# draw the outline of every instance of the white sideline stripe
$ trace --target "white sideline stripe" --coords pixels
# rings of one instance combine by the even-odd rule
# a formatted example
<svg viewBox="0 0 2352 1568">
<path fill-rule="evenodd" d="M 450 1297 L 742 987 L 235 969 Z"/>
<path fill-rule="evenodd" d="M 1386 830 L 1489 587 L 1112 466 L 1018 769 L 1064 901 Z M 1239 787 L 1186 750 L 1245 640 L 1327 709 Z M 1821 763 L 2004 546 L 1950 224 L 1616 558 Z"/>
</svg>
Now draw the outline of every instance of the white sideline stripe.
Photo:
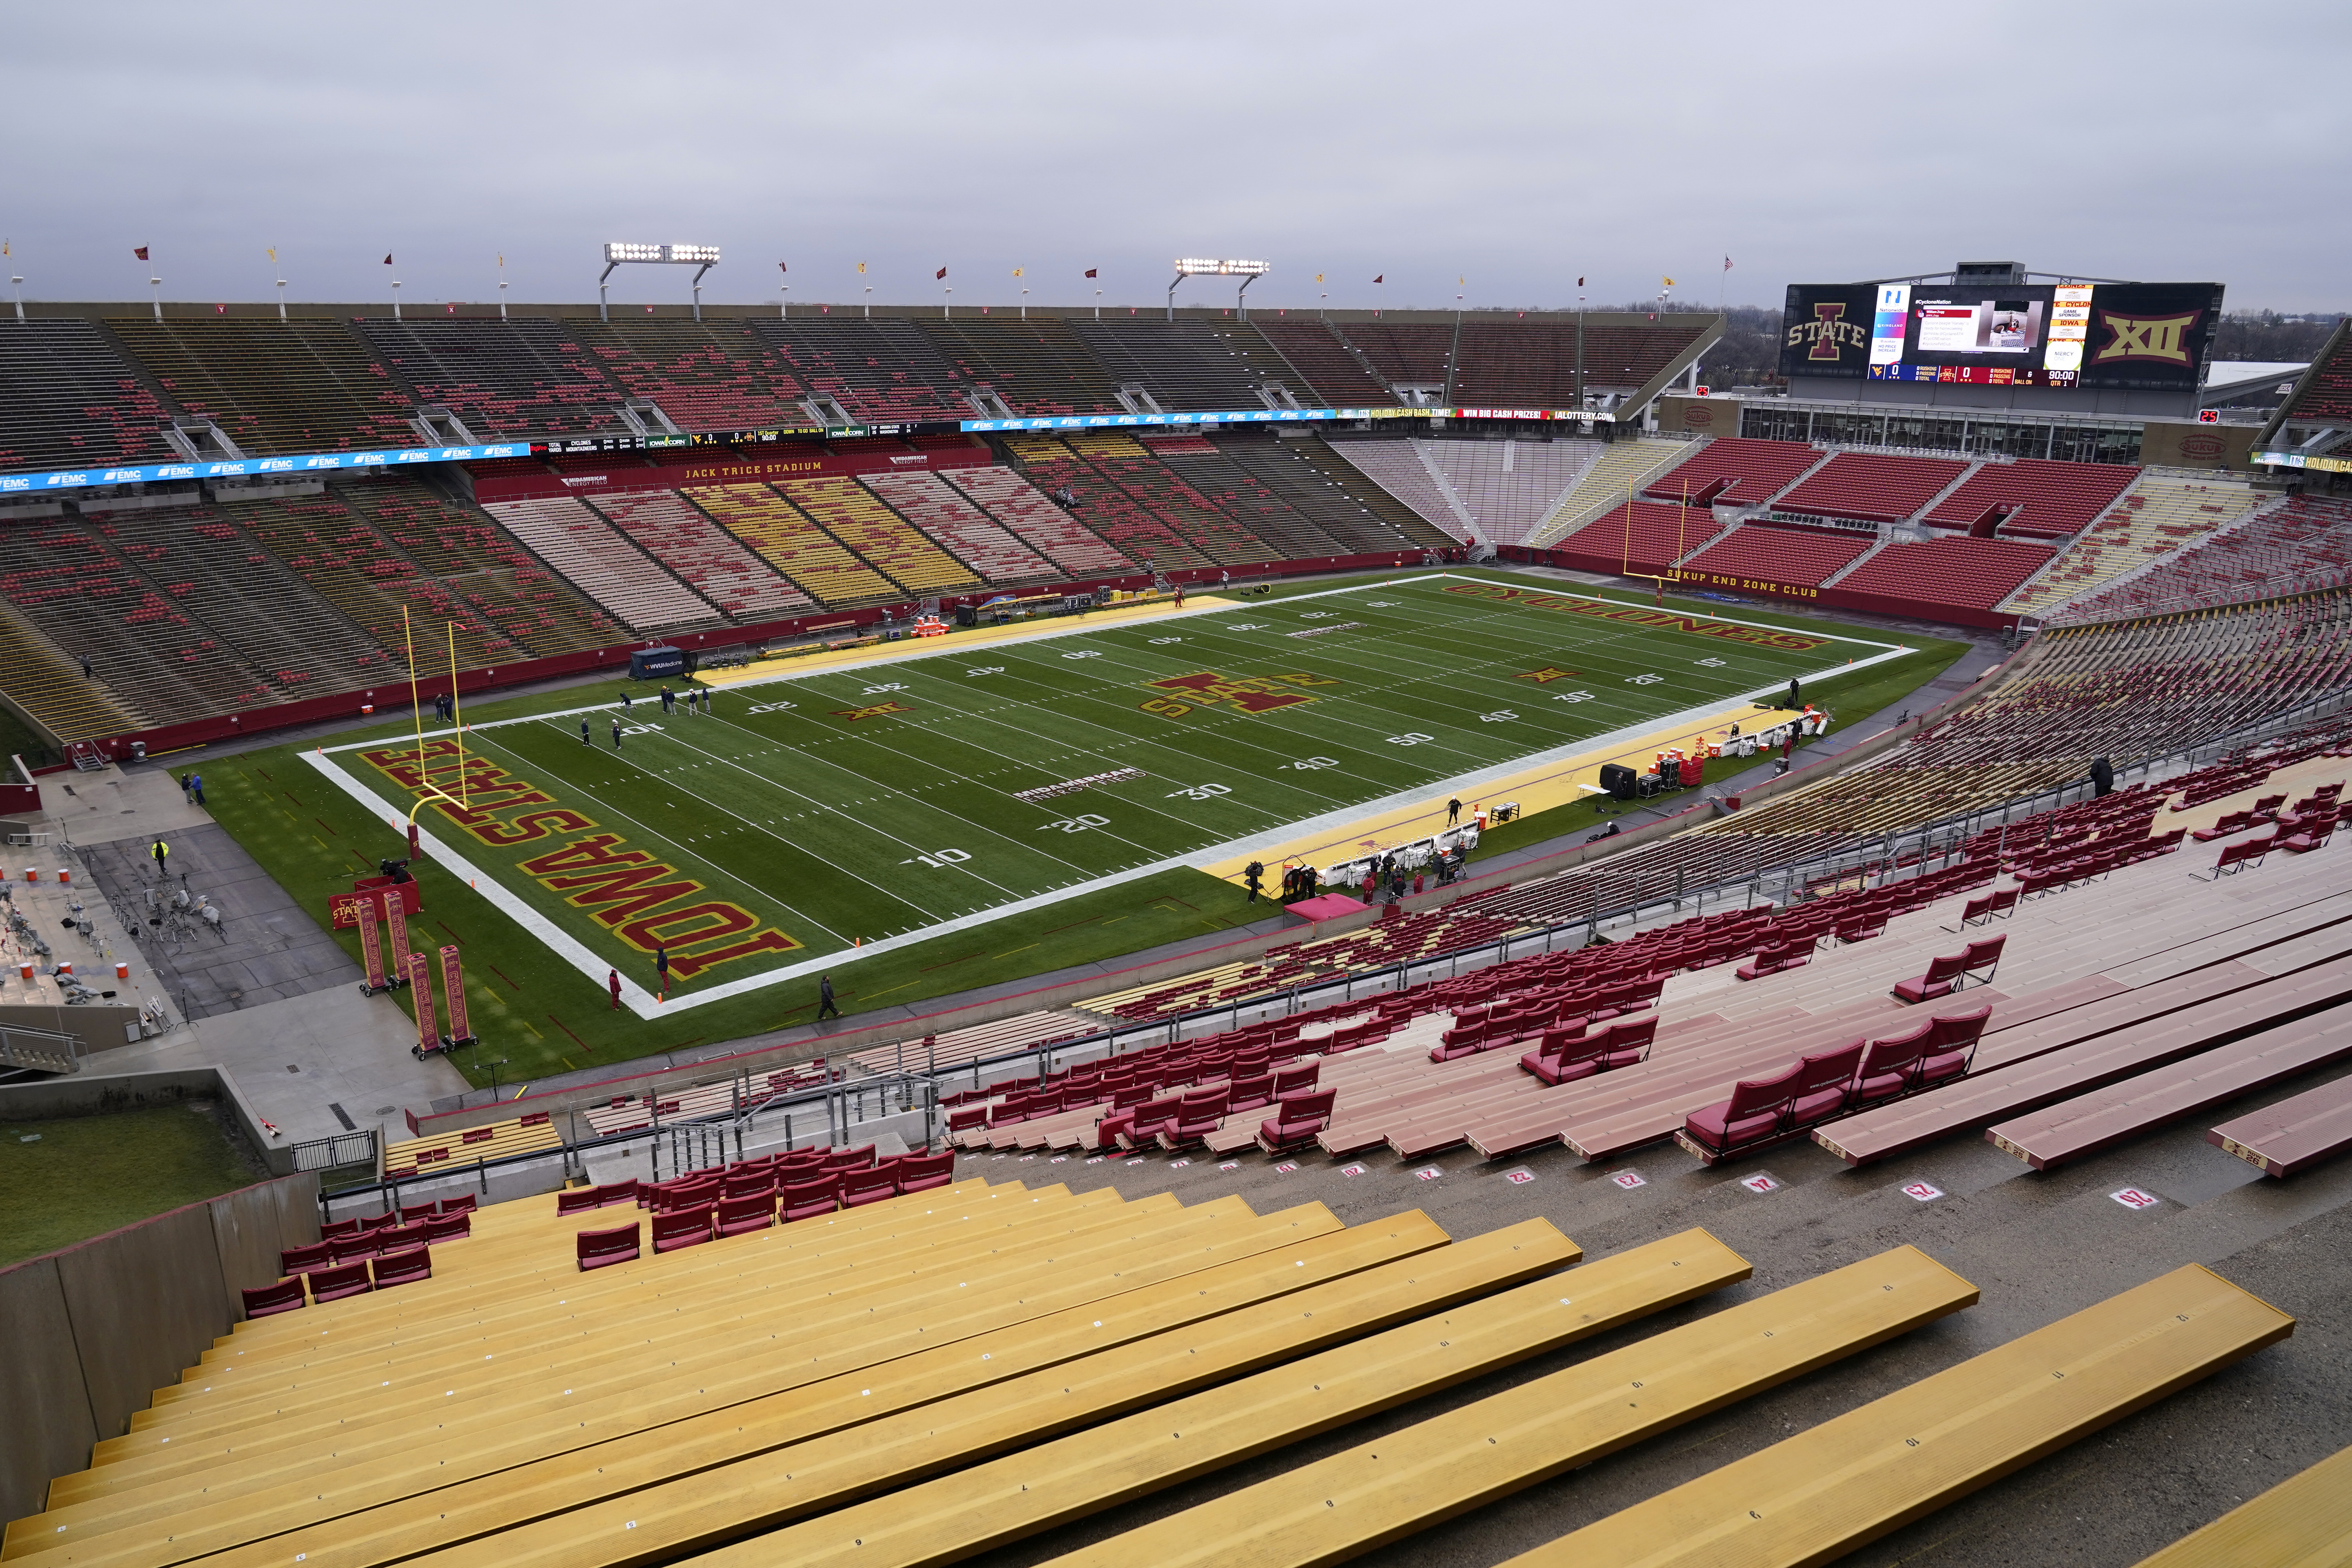
<svg viewBox="0 0 2352 1568">
<path fill-rule="evenodd" d="M 737 692 L 771 685 L 859 672 L 875 667 L 932 658 L 968 657 L 1004 644 L 992 644 L 962 650 L 948 647 L 933 648 L 919 645 L 878 650 L 866 661 L 814 668 L 782 671 L 712 689 Z M 1076 636 L 1115 633 L 1134 626 L 1160 626 L 1171 620 L 1253 611 L 1248 604 L 1229 604 L 1173 612 L 1151 621 L 1104 626 L 1077 625 L 1040 631 L 1008 641 L 1021 645 Z M 1382 591 L 1446 579 L 1496 585 L 1496 579 L 1443 572 L 1294 595 L 1267 605 L 1290 605 L 1329 596 Z M 562 718 L 604 713 L 618 710 L 615 702 L 540 712 L 464 726 L 467 732 Z M 1903 646 L 1838 635 L 1807 631 L 1797 635 L 1906 653 L 1916 650 Z M 1627 608 L 1645 608 L 1630 601 L 1607 599 L 1596 594 L 1546 588 L 1538 590 L 1549 596 L 1582 599 Z M 1773 631 L 1788 631 L 1787 626 L 1706 613 L 1696 618 Z M 356 742 L 324 749 L 328 754 L 398 743 L 397 738 Z M 427 739 L 456 732 L 446 728 L 424 732 Z M 1645 631 L 1671 630 L 1624 623 L 1632 629 Z M 1882 654 L 1870 660 L 1857 660 L 1853 668 L 1887 656 Z M 1822 679 L 1833 670 L 1799 679 Z M 646 700 L 658 707 L 657 698 Z"/>
<path fill-rule="evenodd" d="M 1234 840 L 1127 869 L 719 984 L 665 1004 L 624 975 L 623 1002 L 640 1017 L 649 1019 L 825 972 L 836 963 L 854 962 L 1169 870 L 1208 864 L 1276 845 L 1411 803 L 1435 788 L 1473 789 L 1587 752 L 1619 745 L 1637 735 L 1685 723 L 1742 700 L 1735 694 L 1490 766 L 1442 785 L 1423 784 Z M 479 870 L 420 825 L 418 837 L 438 865 L 467 879 L 474 889 L 600 988 L 608 983 L 593 970 L 615 968 L 504 886 L 496 877 Z M 357 742 L 301 753 L 314 769 L 372 812 L 381 813 L 395 835 L 405 835 L 406 820 L 356 776 L 327 760 L 334 752 L 399 745 L 399 737 Z M 1820 633 L 1826 639 L 1883 649 L 1878 653 L 1796 678 L 1809 683 L 1916 651 L 1906 646 Z M 1290 597 L 1282 604 L 1340 594 L 1384 590 L 1400 584 L 1393 581 Z M 542 713 L 477 726 L 485 729 L 605 710 L 597 708 Z M 785 674 L 728 689 L 854 669 L 853 666 Z M 1712 616 L 1706 618 L 1776 631 L 1786 627 Z M 1121 627 L 1081 628 L 1039 635 L 1058 637 Z M 1238 606 L 1219 606 L 1181 616 L 1221 614 Z M 1418 583 L 1460 574 L 1443 573 L 1402 581 Z M 1559 595 L 1600 600 L 1600 595 L 1570 594 Z M 453 731 L 425 731 L 428 740 Z"/>
</svg>

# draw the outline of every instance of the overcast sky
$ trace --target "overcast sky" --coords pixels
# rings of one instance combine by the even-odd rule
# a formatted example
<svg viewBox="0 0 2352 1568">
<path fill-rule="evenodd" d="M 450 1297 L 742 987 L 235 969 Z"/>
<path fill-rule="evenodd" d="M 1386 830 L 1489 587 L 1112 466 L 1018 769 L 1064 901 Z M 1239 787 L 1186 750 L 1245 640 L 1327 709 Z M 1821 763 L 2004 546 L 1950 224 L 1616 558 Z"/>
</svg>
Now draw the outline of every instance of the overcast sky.
<svg viewBox="0 0 2352 1568">
<path fill-rule="evenodd" d="M 2352 308 L 2352 5 L 1606 5 L 1382 4 L 894 5 L 500 4 L 412 7 L 213 3 L 47 5 L 13 10 L 0 59 L 7 132 L 0 165 L 0 228 L 29 299 L 142 300 L 152 266 L 170 300 L 267 300 L 275 245 L 295 300 L 382 301 L 397 277 L 404 303 L 495 300 L 500 252 L 514 301 L 592 300 L 605 239 L 717 243 L 709 301 L 937 301 L 943 265 L 957 304 L 1090 303 L 1094 267 L 1108 306 L 1158 304 L 1180 253 L 1267 258 L 1253 307 L 1480 305 L 1572 307 L 1580 273 L 1594 303 L 1650 296 L 1671 275 L 1678 299 L 1778 305 L 1785 284 L 1941 269 L 1964 258 L 2124 279 L 2222 280 L 2231 308 Z M 635 267 L 614 278 L 615 301 L 686 300 L 684 270 Z M 1179 302 L 1225 303 L 1230 286 L 1193 281 Z"/>
</svg>

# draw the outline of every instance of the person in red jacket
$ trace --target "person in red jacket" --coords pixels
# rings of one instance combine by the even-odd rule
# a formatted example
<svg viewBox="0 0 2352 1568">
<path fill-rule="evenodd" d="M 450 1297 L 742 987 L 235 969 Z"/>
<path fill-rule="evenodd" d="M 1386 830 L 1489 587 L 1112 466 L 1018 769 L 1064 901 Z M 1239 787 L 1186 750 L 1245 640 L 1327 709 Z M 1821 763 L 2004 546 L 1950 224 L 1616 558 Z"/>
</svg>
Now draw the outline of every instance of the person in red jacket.
<svg viewBox="0 0 2352 1568">
<path fill-rule="evenodd" d="M 621 1006 L 622 984 L 616 969 L 613 969 L 608 975 L 608 984 L 611 995 L 613 1009 L 618 1011 Z"/>
</svg>

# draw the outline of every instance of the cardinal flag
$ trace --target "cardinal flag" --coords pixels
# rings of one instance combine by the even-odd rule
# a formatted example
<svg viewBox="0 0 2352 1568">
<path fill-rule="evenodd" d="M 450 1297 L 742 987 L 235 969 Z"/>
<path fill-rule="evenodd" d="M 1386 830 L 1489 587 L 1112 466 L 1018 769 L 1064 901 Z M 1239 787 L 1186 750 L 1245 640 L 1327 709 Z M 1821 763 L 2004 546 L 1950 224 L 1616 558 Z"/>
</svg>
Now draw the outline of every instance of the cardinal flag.
<svg viewBox="0 0 2352 1568">
<path fill-rule="evenodd" d="M 390 266 L 394 265 L 394 258 L 392 254 L 388 253 L 383 259 L 383 265 Z"/>
<path fill-rule="evenodd" d="M 935 276 L 935 280 L 943 280 L 947 274 L 947 268 L 943 266 L 937 269 Z"/>
<path fill-rule="evenodd" d="M 1586 279 L 1580 275 L 1577 281 L 1578 288 L 1581 289 L 1585 286 Z"/>
<path fill-rule="evenodd" d="M 142 261 L 149 261 L 149 247 L 143 246 L 134 248 L 134 257 Z"/>
<path fill-rule="evenodd" d="M 1094 268 L 1087 268 L 1085 272 L 1085 277 L 1091 279 L 1097 278 L 1097 269 Z"/>
<path fill-rule="evenodd" d="M 779 265 L 780 272 L 788 272 L 788 268 L 785 262 L 780 260 Z"/>
<path fill-rule="evenodd" d="M 1376 285 L 1384 283 L 1384 274 L 1382 275 L 1376 275 L 1374 281 Z"/>
</svg>

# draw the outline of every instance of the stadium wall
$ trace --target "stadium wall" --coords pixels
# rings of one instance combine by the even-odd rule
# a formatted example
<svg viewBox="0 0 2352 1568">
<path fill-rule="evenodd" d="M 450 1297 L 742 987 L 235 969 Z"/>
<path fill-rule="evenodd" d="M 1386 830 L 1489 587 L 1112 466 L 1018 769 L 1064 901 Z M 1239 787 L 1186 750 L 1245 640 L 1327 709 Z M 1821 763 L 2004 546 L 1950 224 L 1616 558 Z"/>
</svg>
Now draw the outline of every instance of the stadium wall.
<svg viewBox="0 0 2352 1568">
<path fill-rule="evenodd" d="M 204 1201 L 0 1270 L 0 1331 L 12 1352 L 0 1360 L 0 1409 L 7 1412 L 5 1441 L 0 1444 L 0 1517 L 20 1518 L 42 1510 L 50 1479 L 88 1468 L 95 1442 L 125 1433 L 133 1412 L 149 1407 L 155 1389 L 173 1383 L 241 1317 L 241 1289 L 276 1282 L 279 1250 L 319 1240 L 318 1175 L 306 1173 L 278 1178 Z"/>
</svg>

